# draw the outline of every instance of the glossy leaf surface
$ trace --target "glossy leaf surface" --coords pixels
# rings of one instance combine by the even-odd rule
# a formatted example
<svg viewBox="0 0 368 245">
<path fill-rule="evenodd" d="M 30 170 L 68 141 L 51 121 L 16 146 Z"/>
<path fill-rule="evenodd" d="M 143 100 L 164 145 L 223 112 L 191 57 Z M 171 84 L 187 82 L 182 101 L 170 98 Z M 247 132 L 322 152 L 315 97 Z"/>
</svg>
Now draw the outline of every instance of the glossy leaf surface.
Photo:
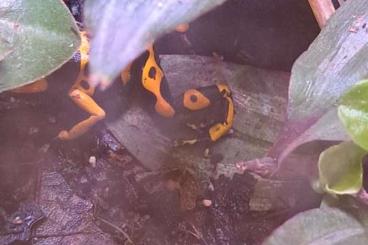
<svg viewBox="0 0 368 245">
<path fill-rule="evenodd" d="M 348 244 L 363 245 L 368 243 L 368 235 L 362 221 L 356 219 L 353 215 L 338 208 L 326 208 L 321 209 L 321 208 L 310 210 L 300 213 L 287 221 L 273 232 L 271 236 L 265 241 L 264 245 L 304 244 L 318 244 L 322 245 L 326 244 L 333 245 L 343 245 Z"/>
<path fill-rule="evenodd" d="M 2 0 L 0 3 L 0 52 L 4 54 L 4 50 L 8 50 L 0 64 L 0 92 L 21 86 L 30 83 L 47 75 L 58 68 L 70 58 L 79 46 L 79 36 L 78 29 L 73 18 L 63 2 L 59 0 L 45 0 L 41 1 L 23 0 Z"/>
<path fill-rule="evenodd" d="M 362 186 L 363 176 L 362 159 L 367 152 L 352 142 L 344 142 L 338 145 L 333 146 L 321 153 L 319 160 L 319 177 L 322 188 L 326 191 L 333 194 L 354 194 L 358 193 Z"/>
<path fill-rule="evenodd" d="M 110 0 L 106 1 L 94 0 L 86 1 L 85 12 L 86 22 L 93 37 L 92 39 L 91 60 L 90 64 L 94 82 L 104 87 L 108 86 L 115 77 L 117 77 L 121 70 L 142 52 L 150 43 L 163 34 L 173 30 L 178 24 L 187 23 L 213 8 L 222 4 L 226 0 L 168 0 L 164 1 L 160 0 Z"/>
<path fill-rule="evenodd" d="M 347 93 L 343 97 L 338 108 L 339 117 L 349 134 L 351 136 L 355 143 L 367 150 L 368 150 L 368 80 L 365 80 L 357 84 Z"/>
</svg>

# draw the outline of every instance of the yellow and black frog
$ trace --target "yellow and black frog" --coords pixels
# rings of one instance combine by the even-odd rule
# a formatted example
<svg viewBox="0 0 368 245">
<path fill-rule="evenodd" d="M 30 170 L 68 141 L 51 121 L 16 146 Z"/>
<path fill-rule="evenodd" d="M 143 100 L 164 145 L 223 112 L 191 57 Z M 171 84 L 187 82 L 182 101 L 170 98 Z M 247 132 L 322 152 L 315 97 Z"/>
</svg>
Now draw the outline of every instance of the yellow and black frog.
<svg viewBox="0 0 368 245">
<path fill-rule="evenodd" d="M 153 43 L 147 50 L 128 66 L 121 74 L 121 79 L 125 85 L 130 80 L 141 88 L 148 102 L 158 114 L 166 118 L 172 119 L 172 123 L 183 123 L 196 132 L 195 136 L 189 136 L 185 138 L 175 140 L 174 145 L 178 146 L 203 142 L 210 143 L 216 141 L 229 132 L 233 124 L 234 116 L 234 106 L 231 92 L 228 86 L 224 83 L 208 86 L 189 89 L 185 91 L 179 96 L 175 98 L 172 97 L 170 91 L 165 75 L 160 65 L 160 60 Z M 176 31 L 184 33 L 189 28 L 188 24 L 181 24 L 176 27 Z"/>
<path fill-rule="evenodd" d="M 168 84 L 163 71 L 160 65 L 159 58 L 155 50 L 155 46 L 151 45 L 147 50 L 122 72 L 122 81 L 128 82 L 129 79 L 140 86 L 141 91 L 143 91 L 148 102 L 158 114 L 166 118 L 171 119 L 170 122 L 184 124 L 196 132 L 195 136 L 189 136 L 179 140 L 175 140 L 174 145 L 178 146 L 190 144 L 194 144 L 198 142 L 204 142 L 208 143 L 216 141 L 229 132 L 232 126 L 234 117 L 234 107 L 231 92 L 228 86 L 224 83 L 208 86 L 189 89 L 183 92 L 180 96 L 173 98 L 171 95 Z"/>
<path fill-rule="evenodd" d="M 184 91 L 182 95 L 176 98 L 172 98 L 169 89 L 164 73 L 160 65 L 159 59 L 154 47 L 154 45 L 150 45 L 145 52 L 136 59 L 121 72 L 120 79 L 124 85 L 133 83 L 136 86 L 125 86 L 128 87 L 138 87 L 144 94 L 150 106 L 152 106 L 155 112 L 165 118 L 172 119 L 176 122 L 182 122 L 198 132 L 198 137 L 176 141 L 177 145 L 193 144 L 200 141 L 207 141 L 212 142 L 216 141 L 228 132 L 231 127 L 233 122 L 234 112 L 233 103 L 230 90 L 225 84 L 221 84 L 205 87 L 195 88 Z M 79 108 L 88 113 L 89 116 L 74 125 L 69 129 L 61 130 L 56 137 L 61 140 L 72 140 L 84 134 L 97 123 L 106 117 L 106 111 L 93 99 L 96 89 L 89 82 L 88 72 L 89 48 L 89 42 L 86 32 L 81 32 L 82 41 L 79 50 L 79 71 L 75 79 L 68 92 L 69 97 Z M 33 93 L 45 91 L 48 87 L 48 83 L 45 78 L 28 85 L 14 90 L 13 92 L 22 93 Z M 177 28 L 180 31 L 185 31 L 188 27 L 184 25 Z"/>
<path fill-rule="evenodd" d="M 229 88 L 226 84 L 218 84 L 209 86 L 196 88 L 187 90 L 180 96 L 174 99 L 174 103 L 173 103 L 178 121 L 184 122 L 188 127 L 197 132 L 197 136 L 193 138 L 182 139 L 174 141 L 176 145 L 194 144 L 198 142 L 214 142 L 216 141 L 229 132 L 233 124 L 234 116 L 234 107 L 231 92 Z"/>
</svg>

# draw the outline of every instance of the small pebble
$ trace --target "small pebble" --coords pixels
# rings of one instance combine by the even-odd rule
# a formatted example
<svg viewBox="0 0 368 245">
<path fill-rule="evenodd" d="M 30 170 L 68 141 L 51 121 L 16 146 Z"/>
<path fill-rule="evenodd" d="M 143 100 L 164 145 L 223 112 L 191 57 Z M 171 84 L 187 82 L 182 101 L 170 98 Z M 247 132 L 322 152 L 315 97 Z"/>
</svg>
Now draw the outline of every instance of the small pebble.
<svg viewBox="0 0 368 245">
<path fill-rule="evenodd" d="M 90 156 L 89 159 L 89 164 L 91 164 L 94 169 L 96 166 L 96 164 L 97 160 L 95 156 Z"/>
<path fill-rule="evenodd" d="M 213 184 L 212 183 L 211 181 L 208 186 L 208 188 L 210 191 L 214 191 L 214 189 L 215 189 Z"/>
<path fill-rule="evenodd" d="M 210 153 L 210 149 L 208 148 L 206 148 L 204 152 L 204 156 L 205 158 L 209 158 Z"/>
<path fill-rule="evenodd" d="M 87 178 L 83 176 L 80 180 L 80 183 L 83 184 L 88 182 Z"/>
<path fill-rule="evenodd" d="M 212 205 L 212 201 L 207 199 L 203 199 L 202 202 L 202 204 L 206 207 L 210 207 Z"/>
<path fill-rule="evenodd" d="M 23 220 L 18 216 L 16 217 L 12 220 L 13 225 L 14 224 L 22 224 L 23 222 Z"/>
<path fill-rule="evenodd" d="M 48 119 L 49 123 L 54 124 L 56 123 L 56 118 L 52 116 L 48 117 Z"/>
<path fill-rule="evenodd" d="M 30 127 L 29 130 L 28 134 L 31 135 L 37 134 L 39 132 L 39 128 L 35 127 Z"/>
<path fill-rule="evenodd" d="M 41 153 L 45 153 L 49 150 L 50 146 L 50 144 L 44 144 L 44 145 L 40 147 L 39 152 Z"/>
</svg>

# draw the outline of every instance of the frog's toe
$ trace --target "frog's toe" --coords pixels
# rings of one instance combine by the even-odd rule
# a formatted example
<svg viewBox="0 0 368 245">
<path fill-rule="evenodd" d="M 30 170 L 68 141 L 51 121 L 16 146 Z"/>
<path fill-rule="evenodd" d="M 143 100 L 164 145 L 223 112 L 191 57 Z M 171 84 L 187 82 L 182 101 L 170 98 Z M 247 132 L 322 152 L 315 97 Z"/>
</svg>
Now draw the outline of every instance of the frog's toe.
<svg viewBox="0 0 368 245">
<path fill-rule="evenodd" d="M 210 149 L 208 146 L 204 151 L 203 154 L 204 158 L 210 158 L 211 154 Z"/>
</svg>

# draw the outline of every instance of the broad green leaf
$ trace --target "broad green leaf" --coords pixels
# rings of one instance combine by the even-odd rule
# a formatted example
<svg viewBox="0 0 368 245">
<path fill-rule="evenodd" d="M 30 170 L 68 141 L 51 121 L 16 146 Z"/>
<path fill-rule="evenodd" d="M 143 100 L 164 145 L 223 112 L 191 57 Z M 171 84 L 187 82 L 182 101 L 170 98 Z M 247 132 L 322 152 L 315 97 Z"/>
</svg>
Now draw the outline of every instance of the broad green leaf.
<svg viewBox="0 0 368 245">
<path fill-rule="evenodd" d="M 11 49 L 11 48 L 10 44 L 5 41 L 7 40 L 1 39 L 1 36 L 0 38 L 0 61 L 2 61 L 9 53 L 10 55 Z"/>
<path fill-rule="evenodd" d="M 340 104 L 338 108 L 338 114 L 341 121 L 352 138 L 355 143 L 367 150 L 368 150 L 368 80 L 365 80 L 357 84 L 348 92 L 342 97 Z"/>
<path fill-rule="evenodd" d="M 326 27 L 322 29 L 320 34 L 305 53 L 300 56 L 293 66 L 289 90 L 288 120 L 285 127 L 269 156 L 278 160 L 279 164 L 297 147 L 304 143 L 315 140 L 344 140 L 348 138 L 343 127 L 336 116 L 337 102 L 342 95 L 352 87 L 355 83 L 368 76 L 368 68 L 367 64 L 368 50 L 367 25 L 368 21 L 368 1 L 364 0 L 347 1 L 329 20 Z M 328 130 L 334 124 L 334 131 Z"/>
<path fill-rule="evenodd" d="M 211 9 L 225 2 L 225 0 L 193 0 L 189 1 L 171 0 L 162 1 L 152 0 L 122 0 L 118 1 L 114 0 L 107 0 L 105 1 L 95 0 L 86 1 L 85 12 L 85 19 L 92 35 L 90 59 L 90 64 L 93 80 L 105 87 L 117 76 L 124 67 L 141 53 L 147 46 L 151 42 L 161 35 L 172 30 L 180 23 L 187 23 Z"/>
<path fill-rule="evenodd" d="M 320 209 L 325 209 L 338 208 L 344 210 L 348 212 L 358 219 L 361 224 L 367 229 L 368 227 L 368 209 L 367 202 L 363 201 L 356 195 L 341 195 L 337 197 L 336 196 L 328 195 L 324 195 L 320 205 Z"/>
<path fill-rule="evenodd" d="M 287 221 L 273 232 L 269 238 L 262 244 L 267 245 L 303 244 L 324 245 L 344 245 L 348 244 L 361 245 L 368 244 L 368 235 L 366 229 L 362 224 L 362 220 L 358 220 L 350 213 L 341 209 L 324 207 L 323 209 L 313 209 L 298 214 Z M 360 217 L 360 219 L 367 218 L 365 217 Z"/>
<path fill-rule="evenodd" d="M 344 142 L 342 143 L 331 147 L 321 153 L 319 160 L 319 178 L 322 188 L 327 192 L 334 194 L 355 194 L 361 189 L 363 176 L 362 161 L 363 157 L 367 152 L 352 142 Z"/>
<path fill-rule="evenodd" d="M 3 60 L 7 54 L 9 54 L 12 48 L 11 33 L 4 29 L 0 29 L 0 60 Z M 0 6 L 0 20 L 6 14 L 7 10 L 6 8 L 2 9 Z"/>
<path fill-rule="evenodd" d="M 70 58 L 79 46 L 80 41 L 78 29 L 74 20 L 64 3 L 60 0 L 44 0 L 40 1 L 26 0 L 0 0 L 0 36 L 4 43 L 10 44 L 11 51 L 0 63 L 0 92 L 24 85 L 32 82 L 49 74 L 58 68 Z M 4 45 L 0 45 L 1 50 Z"/>
</svg>

